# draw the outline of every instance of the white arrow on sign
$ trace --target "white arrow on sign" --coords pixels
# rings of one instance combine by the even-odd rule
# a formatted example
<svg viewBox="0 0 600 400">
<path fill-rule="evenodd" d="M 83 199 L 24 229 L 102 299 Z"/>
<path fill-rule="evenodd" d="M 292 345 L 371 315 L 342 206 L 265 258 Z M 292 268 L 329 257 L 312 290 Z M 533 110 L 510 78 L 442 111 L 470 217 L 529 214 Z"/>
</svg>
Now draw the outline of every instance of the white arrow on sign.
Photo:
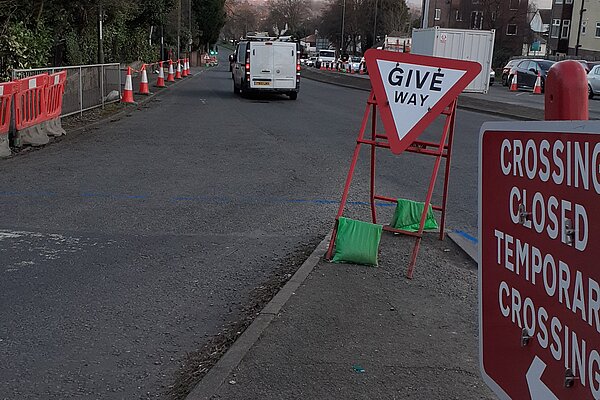
<svg viewBox="0 0 600 400">
<path fill-rule="evenodd" d="M 526 379 L 528 384 L 530 395 L 532 400 L 558 400 L 558 397 L 542 382 L 541 377 L 547 365 L 537 356 L 535 356 L 526 374 Z"/>
</svg>

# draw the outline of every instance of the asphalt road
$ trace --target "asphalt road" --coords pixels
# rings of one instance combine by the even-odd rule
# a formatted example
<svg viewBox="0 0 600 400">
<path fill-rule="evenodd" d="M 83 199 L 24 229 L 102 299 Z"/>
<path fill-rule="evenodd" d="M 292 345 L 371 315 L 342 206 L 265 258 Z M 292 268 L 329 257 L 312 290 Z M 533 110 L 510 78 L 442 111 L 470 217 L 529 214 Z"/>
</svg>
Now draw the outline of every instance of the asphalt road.
<svg viewBox="0 0 600 400">
<path fill-rule="evenodd" d="M 137 398 L 164 397 L 190 351 L 194 351 L 220 332 L 223 326 L 239 317 L 253 290 L 279 271 L 281 264 L 323 237 L 331 228 L 368 93 L 305 80 L 297 102 L 282 96 L 256 96 L 245 100 L 235 95 L 224 63 L 193 78 L 131 114 L 78 137 L 0 162 L 0 255 L 0 399 Z M 495 119 L 487 115 L 458 111 L 449 205 L 449 226 L 475 233 L 477 218 L 477 149 L 479 128 L 484 121 Z M 381 151 L 378 184 L 382 192 L 393 196 L 423 200 L 433 159 L 416 155 L 395 156 Z M 368 171 L 366 153 L 355 179 L 347 215 L 367 218 Z M 380 207 L 384 219 L 392 215 L 392 207 Z M 442 128 L 438 120 L 428 134 Z"/>
</svg>

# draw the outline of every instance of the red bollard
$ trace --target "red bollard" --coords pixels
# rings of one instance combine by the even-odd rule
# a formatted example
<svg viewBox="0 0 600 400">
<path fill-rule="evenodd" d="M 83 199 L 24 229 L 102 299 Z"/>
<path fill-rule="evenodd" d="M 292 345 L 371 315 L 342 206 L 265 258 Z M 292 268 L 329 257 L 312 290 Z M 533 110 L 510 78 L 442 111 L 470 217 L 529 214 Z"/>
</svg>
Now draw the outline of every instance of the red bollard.
<svg viewBox="0 0 600 400">
<path fill-rule="evenodd" d="M 545 84 L 545 120 L 589 120 L 588 101 L 588 91 L 587 76 L 584 68 L 579 62 L 572 60 L 566 60 L 554 64 L 548 71 Z"/>
</svg>

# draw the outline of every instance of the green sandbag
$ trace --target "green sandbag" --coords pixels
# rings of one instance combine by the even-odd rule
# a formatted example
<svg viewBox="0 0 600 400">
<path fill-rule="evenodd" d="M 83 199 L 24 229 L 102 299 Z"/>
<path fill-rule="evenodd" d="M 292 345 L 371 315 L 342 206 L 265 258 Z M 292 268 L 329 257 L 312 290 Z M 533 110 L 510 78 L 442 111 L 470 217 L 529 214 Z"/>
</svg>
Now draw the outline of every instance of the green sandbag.
<svg viewBox="0 0 600 400">
<path fill-rule="evenodd" d="M 332 262 L 341 263 L 345 262 L 375 266 L 378 266 L 378 251 L 382 230 L 382 225 L 374 224 L 341 217 L 338 220 L 338 227 L 335 245 L 335 253 Z"/>
<path fill-rule="evenodd" d="M 417 232 L 419 229 L 420 222 L 424 207 L 424 203 L 403 199 L 397 199 L 397 206 L 390 226 L 399 229 L 412 232 Z M 439 228 L 439 227 L 435 219 L 431 205 L 430 204 L 424 226 L 424 230 L 434 230 Z"/>
</svg>

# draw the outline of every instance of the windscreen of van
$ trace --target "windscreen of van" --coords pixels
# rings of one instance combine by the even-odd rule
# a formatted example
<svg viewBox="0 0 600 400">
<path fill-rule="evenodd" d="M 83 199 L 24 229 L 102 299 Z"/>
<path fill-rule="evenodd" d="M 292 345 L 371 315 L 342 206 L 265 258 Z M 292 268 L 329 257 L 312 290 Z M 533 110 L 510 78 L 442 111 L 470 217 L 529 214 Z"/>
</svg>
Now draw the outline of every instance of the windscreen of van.
<svg viewBox="0 0 600 400">
<path fill-rule="evenodd" d="M 319 56 L 322 57 L 335 57 L 335 51 L 330 51 L 322 50 L 319 52 Z"/>
</svg>

